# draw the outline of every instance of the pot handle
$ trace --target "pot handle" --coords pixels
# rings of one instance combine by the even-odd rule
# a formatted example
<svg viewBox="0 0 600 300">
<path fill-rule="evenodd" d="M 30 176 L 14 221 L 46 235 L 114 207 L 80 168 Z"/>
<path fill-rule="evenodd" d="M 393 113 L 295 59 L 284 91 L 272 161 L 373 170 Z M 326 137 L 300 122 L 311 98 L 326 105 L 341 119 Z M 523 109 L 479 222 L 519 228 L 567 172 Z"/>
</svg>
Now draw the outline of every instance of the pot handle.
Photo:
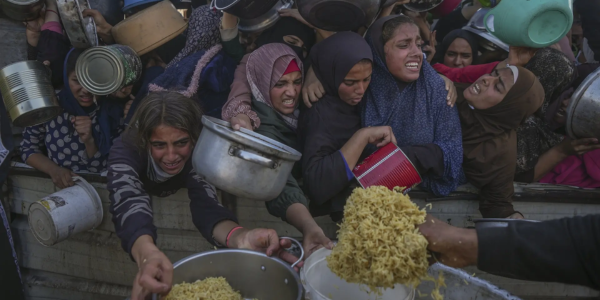
<svg viewBox="0 0 600 300">
<path fill-rule="evenodd" d="M 293 243 L 297 244 L 299 247 L 301 251 L 301 255 L 300 257 L 296 262 L 291 265 L 292 269 L 294 267 L 303 260 L 304 256 L 304 251 L 301 243 L 295 239 L 294 239 L 290 237 L 280 237 L 280 240 L 285 239 L 289 240 Z"/>
<path fill-rule="evenodd" d="M 276 169 L 277 165 L 275 161 L 247 151 L 238 148 L 232 147 L 232 149 L 230 149 L 230 154 L 244 160 L 272 169 Z"/>
<path fill-rule="evenodd" d="M 216 0 L 212 0 L 209 7 L 210 10 L 216 10 L 216 6 L 215 4 Z"/>
</svg>

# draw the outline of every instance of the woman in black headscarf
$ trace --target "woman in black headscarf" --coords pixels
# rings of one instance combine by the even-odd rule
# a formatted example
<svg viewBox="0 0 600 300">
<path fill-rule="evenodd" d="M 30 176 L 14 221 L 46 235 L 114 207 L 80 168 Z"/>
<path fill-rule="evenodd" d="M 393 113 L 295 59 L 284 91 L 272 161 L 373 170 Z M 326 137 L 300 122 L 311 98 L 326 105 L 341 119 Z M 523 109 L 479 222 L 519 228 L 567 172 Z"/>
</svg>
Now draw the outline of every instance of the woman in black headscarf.
<svg viewBox="0 0 600 300">
<path fill-rule="evenodd" d="M 477 63 L 478 53 L 478 42 L 475 36 L 470 32 L 460 29 L 456 29 L 451 32 L 444 38 L 442 43 L 438 47 L 433 62 L 436 63 L 441 63 L 450 68 L 462 68 Z"/>
<path fill-rule="evenodd" d="M 351 171 L 361 158 L 363 151 L 368 144 L 384 145 L 395 140 L 391 128 L 387 126 L 372 127 L 361 129 L 361 120 L 358 106 L 370 83 L 373 57 L 369 46 L 360 35 L 350 32 L 339 32 L 317 44 L 311 52 L 310 59 L 316 75 L 323 84 L 327 94 L 309 109 L 301 111 L 298 128 L 298 134 L 303 154 L 302 163 L 304 186 L 310 200 L 310 209 L 313 216 L 330 215 L 334 221 L 341 220 L 346 199 L 357 184 Z"/>
</svg>

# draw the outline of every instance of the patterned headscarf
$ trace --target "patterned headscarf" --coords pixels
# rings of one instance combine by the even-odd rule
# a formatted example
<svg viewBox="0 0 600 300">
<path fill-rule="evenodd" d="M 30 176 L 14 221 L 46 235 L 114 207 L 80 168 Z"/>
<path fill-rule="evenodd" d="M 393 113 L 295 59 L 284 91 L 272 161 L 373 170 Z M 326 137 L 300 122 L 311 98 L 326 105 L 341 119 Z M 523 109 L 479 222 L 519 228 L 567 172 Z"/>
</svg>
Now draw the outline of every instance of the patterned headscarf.
<svg viewBox="0 0 600 300">
<path fill-rule="evenodd" d="M 303 74 L 303 67 L 302 62 L 293 50 L 285 44 L 273 43 L 261 47 L 256 50 L 249 56 L 247 64 L 247 76 L 254 98 L 258 101 L 264 103 L 269 106 L 273 107 L 270 97 L 270 91 L 284 74 L 291 61 L 295 60 Z M 299 110 L 296 109 L 294 113 L 289 115 L 285 115 L 278 113 L 291 128 L 296 129 Z"/>
<path fill-rule="evenodd" d="M 168 67 L 173 65 L 190 55 L 202 50 L 207 50 L 220 43 L 221 39 L 219 27 L 222 13 L 210 9 L 209 5 L 205 5 L 193 10 L 193 11 L 188 24 L 188 33 L 185 47 L 181 51 L 169 64 Z"/>
</svg>

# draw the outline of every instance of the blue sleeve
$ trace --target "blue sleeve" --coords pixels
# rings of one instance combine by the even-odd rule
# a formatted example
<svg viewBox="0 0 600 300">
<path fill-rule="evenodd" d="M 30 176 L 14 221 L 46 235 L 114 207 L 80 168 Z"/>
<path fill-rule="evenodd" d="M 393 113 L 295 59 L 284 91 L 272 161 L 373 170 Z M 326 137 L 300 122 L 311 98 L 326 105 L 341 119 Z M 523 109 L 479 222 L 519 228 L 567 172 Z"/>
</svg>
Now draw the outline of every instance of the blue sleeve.
<svg viewBox="0 0 600 300">
<path fill-rule="evenodd" d="M 339 153 L 340 151 L 340 155 L 341 155 L 345 165 L 346 170 L 346 174 L 349 181 L 353 179 L 354 177 L 354 175 L 352 171 L 349 167 L 345 158 L 341 152 L 341 150 L 338 150 Z"/>
<path fill-rule="evenodd" d="M 462 139 L 462 132 L 457 108 L 448 106 L 446 102 L 447 91 L 445 90 L 443 82 L 440 77 L 441 83 L 433 88 L 433 103 L 435 114 L 434 118 L 435 122 L 435 134 L 433 143 L 439 146 L 443 153 L 444 167 L 443 176 L 429 174 L 423 177 L 423 181 L 422 186 L 438 196 L 446 196 L 455 190 L 461 184 L 466 182 L 462 167 L 463 156 Z"/>
<path fill-rule="evenodd" d="M 28 158 L 32 155 L 38 153 L 42 154 L 45 148 L 45 139 L 46 133 L 45 124 L 42 125 L 27 127 L 23 130 L 22 137 L 23 139 L 20 145 L 21 159 L 26 163 Z"/>
</svg>

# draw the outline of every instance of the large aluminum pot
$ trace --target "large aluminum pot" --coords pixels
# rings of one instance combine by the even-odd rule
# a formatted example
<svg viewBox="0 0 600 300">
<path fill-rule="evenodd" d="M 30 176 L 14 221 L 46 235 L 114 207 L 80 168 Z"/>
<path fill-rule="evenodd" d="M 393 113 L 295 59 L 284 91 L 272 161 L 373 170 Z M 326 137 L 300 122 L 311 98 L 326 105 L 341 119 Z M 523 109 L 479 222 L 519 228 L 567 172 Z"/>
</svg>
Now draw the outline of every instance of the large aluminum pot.
<svg viewBox="0 0 600 300">
<path fill-rule="evenodd" d="M 0 88 L 6 109 L 12 120 L 14 125 L 21 127 L 32 126 L 46 122 L 57 116 L 62 110 L 58 103 L 52 84 L 49 70 L 40 62 L 36 61 L 24 61 L 9 65 L 0 70 Z"/>
<path fill-rule="evenodd" d="M 44 6 L 45 0 L 0 0 L 0 7 L 6 16 L 14 20 L 19 21 L 30 21 L 38 18 L 39 14 L 41 10 Z"/>
<path fill-rule="evenodd" d="M 369 26 L 376 17 L 382 5 L 383 0 L 297 0 L 298 8 L 300 13 L 305 20 L 316 27 L 324 30 L 337 32 L 340 31 L 350 31 L 355 30 L 362 26 Z"/>
<path fill-rule="evenodd" d="M 244 299 L 277 300 L 298 300 L 302 299 L 303 288 L 299 276 L 290 265 L 278 258 L 270 257 L 263 253 L 248 250 L 234 249 L 225 249 L 205 252 L 190 256 L 179 261 L 174 264 L 173 279 L 173 284 L 186 282 L 191 283 L 211 277 L 224 277 L 233 288 L 241 293 Z M 153 295 L 153 300 L 159 300 L 158 295 Z"/>
<path fill-rule="evenodd" d="M 587 77 L 584 81 L 574 93 L 567 108 L 567 132 L 571 138 L 575 139 L 586 138 L 600 138 L 600 68 Z"/>
<path fill-rule="evenodd" d="M 443 0 L 410 0 L 409 3 L 404 4 L 404 7 L 409 10 L 416 12 L 423 12 L 428 11 L 442 4 Z"/>
<path fill-rule="evenodd" d="M 254 132 L 244 129 L 235 132 L 229 123 L 212 117 L 203 116 L 202 121 L 204 127 L 194 150 L 192 161 L 196 173 L 203 177 L 210 183 L 222 190 L 239 197 L 262 201 L 269 201 L 275 199 L 282 191 L 295 162 L 301 159 L 301 154 L 292 148 Z"/>
<path fill-rule="evenodd" d="M 256 18 L 252 19 L 239 19 L 238 30 L 245 32 L 255 32 L 265 30 L 276 24 L 277 21 L 281 18 L 279 14 L 279 10 L 292 8 L 295 0 L 278 0 L 272 8 L 264 14 Z"/>
<path fill-rule="evenodd" d="M 238 17 L 241 19 L 252 19 L 257 18 L 271 10 L 279 0 L 211 0 L 211 6 L 219 10 L 221 10 Z"/>
</svg>

